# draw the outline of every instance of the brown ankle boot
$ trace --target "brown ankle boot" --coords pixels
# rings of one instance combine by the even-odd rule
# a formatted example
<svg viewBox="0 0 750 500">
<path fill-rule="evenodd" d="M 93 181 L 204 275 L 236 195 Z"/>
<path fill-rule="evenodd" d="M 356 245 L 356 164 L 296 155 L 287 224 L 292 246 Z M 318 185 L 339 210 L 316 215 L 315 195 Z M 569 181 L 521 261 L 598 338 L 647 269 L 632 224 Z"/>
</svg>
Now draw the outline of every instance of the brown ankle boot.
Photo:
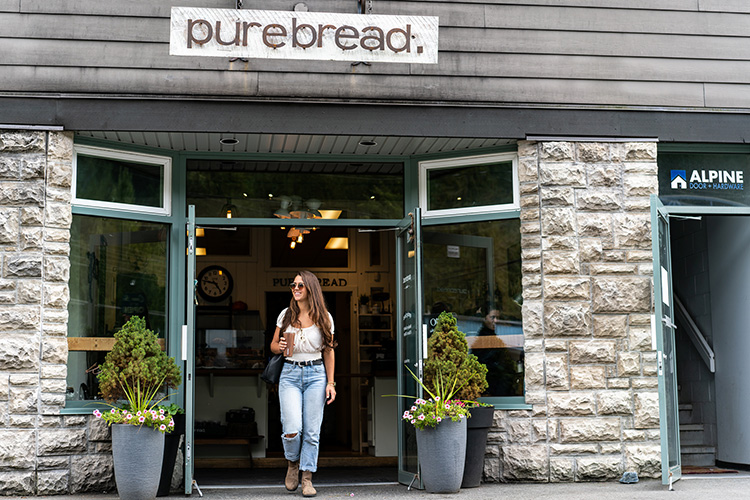
<svg viewBox="0 0 750 500">
<path fill-rule="evenodd" d="M 296 462 L 288 461 L 288 467 L 286 476 L 285 481 L 285 486 L 288 491 L 295 491 L 299 484 L 299 461 Z"/>
<path fill-rule="evenodd" d="M 312 484 L 312 471 L 302 471 L 302 477 L 301 481 L 302 487 L 302 493 L 304 497 L 311 497 L 315 496 L 317 492 Z"/>
</svg>

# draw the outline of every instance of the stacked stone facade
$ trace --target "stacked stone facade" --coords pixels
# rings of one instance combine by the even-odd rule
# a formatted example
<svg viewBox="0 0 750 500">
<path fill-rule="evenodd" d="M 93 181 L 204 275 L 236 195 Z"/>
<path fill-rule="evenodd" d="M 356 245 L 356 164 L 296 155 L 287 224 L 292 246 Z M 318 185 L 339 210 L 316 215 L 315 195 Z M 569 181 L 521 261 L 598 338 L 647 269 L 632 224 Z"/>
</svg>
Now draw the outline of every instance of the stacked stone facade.
<svg viewBox="0 0 750 500">
<path fill-rule="evenodd" d="M 55 494 L 87 490 L 92 482 L 102 490 L 102 484 L 87 480 L 82 471 L 90 468 L 85 455 L 100 448 L 99 439 L 106 439 L 107 429 L 89 429 L 89 417 L 60 414 L 65 404 L 67 365 L 67 310 L 69 298 L 69 253 L 73 143 L 73 133 L 37 131 L 0 130 L 0 319 L 0 493 L 8 495 Z M 97 461 L 96 467 L 108 468 L 111 482 L 111 460 Z"/>
<path fill-rule="evenodd" d="M 641 476 L 658 477 L 660 473 L 660 444 L 656 358 L 650 334 L 652 259 L 649 196 L 658 190 L 656 143 L 554 142 L 525 142 L 519 143 L 519 171 L 521 200 L 526 402 L 532 406 L 531 410 L 496 411 L 485 462 L 485 479 L 500 481 L 523 480 L 554 482 L 604 480 L 618 477 L 625 471 L 637 471 Z"/>
<path fill-rule="evenodd" d="M 651 345 L 650 325 L 652 268 L 649 195 L 657 191 L 656 145 L 652 143 L 554 142 L 520 142 L 519 147 L 525 343 L 526 399 L 532 410 L 496 410 L 485 461 L 485 480 L 582 481 L 611 479 L 633 469 L 643 476 L 656 477 L 661 472 L 656 361 Z M 0 493 L 11 495 L 45 495 L 114 489 L 109 429 L 91 416 L 64 415 L 67 365 L 67 326 L 73 137 L 67 132 L 0 130 L 0 415 Z"/>
</svg>

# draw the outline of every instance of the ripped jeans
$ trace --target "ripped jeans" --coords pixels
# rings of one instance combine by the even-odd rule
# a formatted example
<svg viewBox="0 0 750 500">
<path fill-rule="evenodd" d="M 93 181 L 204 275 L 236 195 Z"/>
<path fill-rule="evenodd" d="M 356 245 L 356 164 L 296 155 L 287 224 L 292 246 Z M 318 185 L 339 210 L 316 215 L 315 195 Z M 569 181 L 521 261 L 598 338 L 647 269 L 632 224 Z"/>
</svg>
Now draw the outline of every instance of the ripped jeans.
<svg viewBox="0 0 750 500">
<path fill-rule="evenodd" d="M 324 365 L 298 366 L 285 363 L 282 370 L 279 383 L 279 394 L 282 429 L 282 442 L 286 459 L 293 462 L 300 461 L 300 470 L 316 472 L 319 452 L 319 439 L 325 403 L 325 394 L 327 379 Z"/>
</svg>

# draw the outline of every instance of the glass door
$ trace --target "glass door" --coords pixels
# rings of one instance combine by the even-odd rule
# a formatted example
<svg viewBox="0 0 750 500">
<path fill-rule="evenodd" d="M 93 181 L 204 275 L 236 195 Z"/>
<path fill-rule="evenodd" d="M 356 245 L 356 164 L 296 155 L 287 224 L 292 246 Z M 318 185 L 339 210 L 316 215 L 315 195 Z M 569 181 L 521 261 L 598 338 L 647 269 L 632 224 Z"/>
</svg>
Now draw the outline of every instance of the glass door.
<svg viewBox="0 0 750 500">
<path fill-rule="evenodd" d="M 671 272 L 671 257 L 669 215 L 656 195 L 651 196 L 653 262 L 654 266 L 654 303 L 658 377 L 662 468 L 662 484 L 670 484 L 681 477 L 681 462 L 680 453 L 676 367 L 675 334 Z"/>
<path fill-rule="evenodd" d="M 196 258 L 195 217 L 195 206 L 191 204 L 188 208 L 187 237 L 186 296 L 185 323 L 182 328 L 182 357 L 185 362 L 184 386 L 185 390 L 185 415 L 186 419 L 185 442 L 185 469 L 184 473 L 185 495 L 191 495 L 193 487 L 194 467 L 194 435 L 195 383 L 194 379 L 195 363 L 195 298 L 196 289 L 195 270 Z"/>
<path fill-rule="evenodd" d="M 426 330 L 422 320 L 422 280 L 421 215 L 419 208 L 415 208 L 397 226 L 396 250 L 397 294 L 397 325 L 399 341 L 397 345 L 399 363 L 397 373 L 398 394 L 407 396 L 422 397 L 421 389 L 412 376 L 409 370 L 418 376 L 422 377 Z M 399 428 L 399 482 L 422 489 L 417 456 L 416 432 L 413 426 L 402 419 Z M 398 397 L 398 415 L 402 415 L 406 408 L 411 406 L 413 399 Z"/>
</svg>

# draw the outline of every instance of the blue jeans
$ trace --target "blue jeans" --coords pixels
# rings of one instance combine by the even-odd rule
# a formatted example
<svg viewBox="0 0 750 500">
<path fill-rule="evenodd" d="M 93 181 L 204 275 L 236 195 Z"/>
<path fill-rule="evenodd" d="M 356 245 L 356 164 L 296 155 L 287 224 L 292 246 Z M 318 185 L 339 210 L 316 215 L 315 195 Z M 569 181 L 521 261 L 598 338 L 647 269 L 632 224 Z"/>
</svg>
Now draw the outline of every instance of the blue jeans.
<svg viewBox="0 0 750 500">
<path fill-rule="evenodd" d="M 300 461 L 300 470 L 316 472 L 319 452 L 319 439 L 325 403 L 325 392 L 327 381 L 324 365 L 298 366 L 285 363 L 282 370 L 279 383 L 279 393 L 282 429 L 282 440 L 286 459 L 293 462 Z"/>
</svg>

